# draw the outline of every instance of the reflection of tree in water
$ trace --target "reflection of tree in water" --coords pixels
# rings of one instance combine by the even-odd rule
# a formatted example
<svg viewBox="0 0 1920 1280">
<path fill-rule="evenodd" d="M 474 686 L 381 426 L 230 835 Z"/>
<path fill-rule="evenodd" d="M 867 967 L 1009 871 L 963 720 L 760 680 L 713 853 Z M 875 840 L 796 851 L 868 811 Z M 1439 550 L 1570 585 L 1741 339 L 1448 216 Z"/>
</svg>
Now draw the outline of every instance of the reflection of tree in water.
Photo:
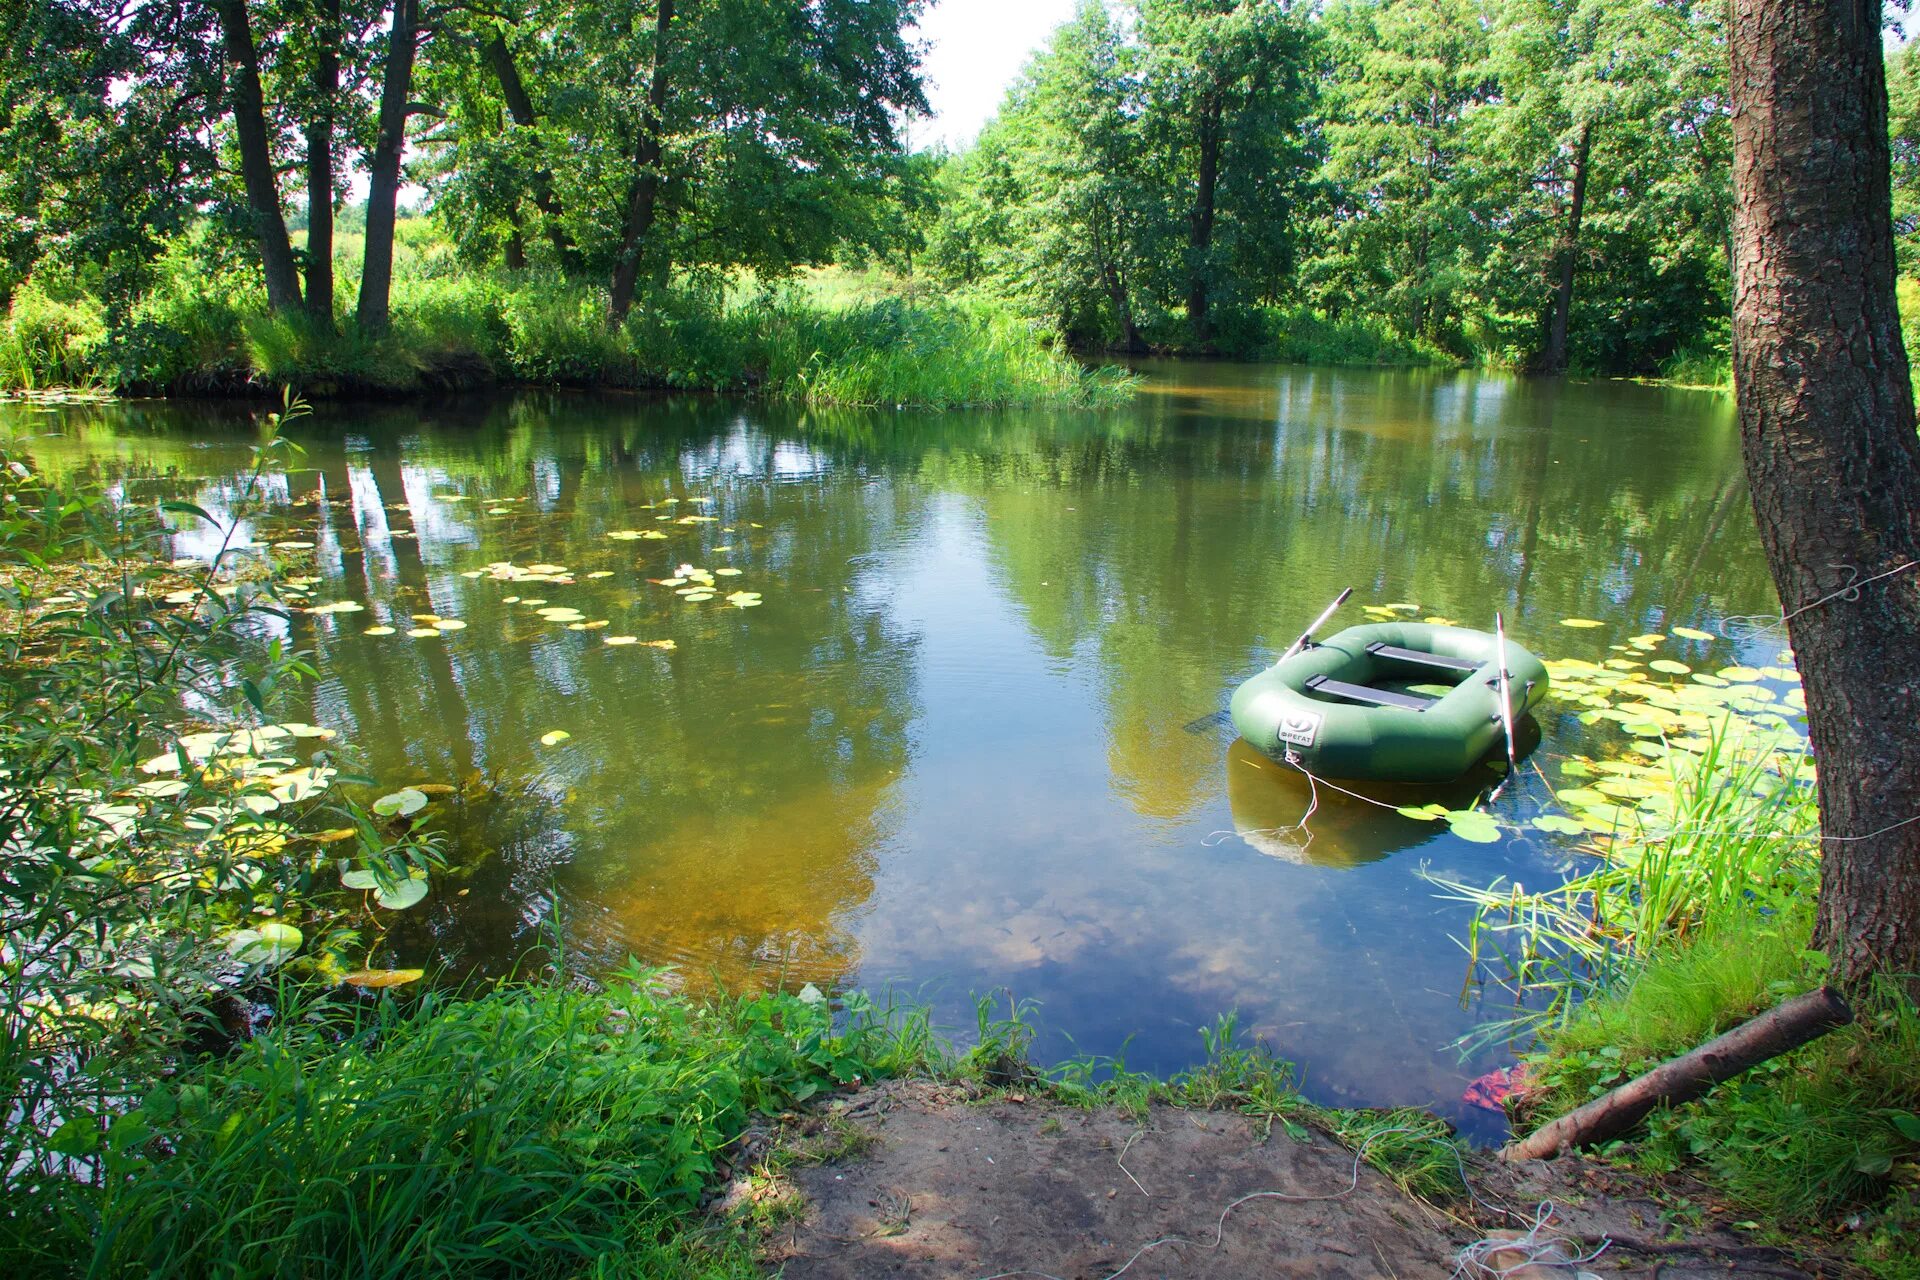
<svg viewBox="0 0 1920 1280">
<path fill-rule="evenodd" d="M 1217 738 L 1180 728 L 1219 707 L 1234 683 L 1271 659 L 1343 586 L 1355 585 L 1362 600 L 1404 600 L 1481 627 L 1504 608 L 1510 631 L 1551 656 L 1565 615 L 1621 618 L 1639 628 L 1752 609 L 1772 596 L 1745 519 L 1730 518 L 1724 502 L 1702 501 L 1739 468 L 1722 411 L 1703 429 L 1697 400 L 1671 401 L 1640 387 L 1585 386 L 1449 375 L 1224 368 L 1188 374 L 1192 387 L 1145 396 L 1126 435 L 1102 440 L 1036 428 L 1021 454 L 941 452 L 928 478 L 969 492 L 980 502 L 996 562 L 1040 643 L 1058 657 L 1086 648 L 1098 661 L 1115 787 L 1141 814 L 1173 818 L 1216 791 Z"/>
<path fill-rule="evenodd" d="M 325 451 L 324 486 L 352 494 L 352 506 L 322 506 L 335 543 L 365 548 L 339 559 L 347 595 L 366 598 L 404 633 L 412 612 L 461 618 L 469 628 L 452 639 L 363 638 L 368 613 L 334 620 L 318 637 L 328 674 L 316 712 L 366 746 L 383 782 L 484 780 L 496 795 L 441 806 L 464 864 L 465 902 L 438 894 L 399 937 L 403 947 L 432 943 L 443 963 L 499 969 L 523 950 L 559 892 L 583 963 L 596 967 L 632 953 L 738 979 L 755 967 L 831 982 L 855 962 L 840 919 L 871 892 L 872 854 L 891 781 L 906 767 L 913 641 L 891 629 L 857 562 L 902 534 L 899 506 L 882 487 L 851 503 L 821 474 L 777 480 L 771 442 L 718 411 L 560 399 L 549 414 L 519 404 L 451 434 L 373 430 Z M 501 601 L 513 584 L 461 579 L 458 572 L 497 559 L 568 564 L 580 577 L 571 585 L 536 584 L 541 594 L 617 623 L 603 632 L 571 633 Z M 744 568 L 736 582 L 767 593 L 763 610 L 694 609 L 644 578 L 669 576 L 678 561 Z M 713 524 L 672 525 L 642 503 L 711 494 Z M 614 632 L 679 639 L 673 653 L 605 647 Z M 608 530 L 671 528 L 668 541 L 610 542 Z M 562 750 L 540 748 L 540 734 L 564 722 L 574 736 Z M 489 503 L 525 497 L 504 515 L 488 517 Z M 612 569 L 607 580 L 584 579 L 590 568 Z"/>
</svg>

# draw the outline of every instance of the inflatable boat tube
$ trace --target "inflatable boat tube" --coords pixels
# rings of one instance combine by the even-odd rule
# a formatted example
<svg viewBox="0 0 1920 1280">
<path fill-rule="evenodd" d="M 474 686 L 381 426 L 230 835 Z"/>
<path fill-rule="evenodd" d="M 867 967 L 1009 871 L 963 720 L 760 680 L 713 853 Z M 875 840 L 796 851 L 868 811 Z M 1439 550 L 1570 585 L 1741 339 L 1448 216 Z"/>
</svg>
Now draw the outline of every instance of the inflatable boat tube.
<svg viewBox="0 0 1920 1280">
<path fill-rule="evenodd" d="M 1276 761 L 1291 757 L 1312 773 L 1335 778 L 1374 778 L 1413 782 L 1441 782 L 1461 776 L 1503 738 L 1495 635 L 1464 628 L 1408 622 L 1357 626 L 1308 646 L 1244 683 L 1233 695 L 1230 712 L 1237 733 Z M 1515 722 L 1546 697 L 1549 674 L 1536 657 L 1508 639 L 1504 647 Z"/>
</svg>

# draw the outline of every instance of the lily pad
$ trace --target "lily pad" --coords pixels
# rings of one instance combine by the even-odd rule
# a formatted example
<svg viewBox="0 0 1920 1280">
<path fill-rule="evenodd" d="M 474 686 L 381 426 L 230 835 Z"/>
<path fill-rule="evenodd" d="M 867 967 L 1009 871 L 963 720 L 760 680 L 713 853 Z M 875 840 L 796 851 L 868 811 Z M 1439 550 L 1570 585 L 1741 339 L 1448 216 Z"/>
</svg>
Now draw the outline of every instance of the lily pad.
<svg viewBox="0 0 1920 1280">
<path fill-rule="evenodd" d="M 1456 810 L 1447 812 L 1446 817 L 1454 835 L 1474 843 L 1488 844 L 1497 842 L 1501 837 L 1500 828 L 1493 818 L 1483 812 L 1475 810 Z"/>
<path fill-rule="evenodd" d="M 1582 618 L 1568 618 L 1560 620 L 1560 625 L 1571 628 L 1580 629 L 1598 628 L 1604 625 L 1600 621 Z"/>
<path fill-rule="evenodd" d="M 1579 834 L 1586 830 L 1585 824 L 1575 819 L 1558 815 L 1540 815 L 1531 819 L 1531 825 L 1535 828 L 1549 833 L 1571 835 Z"/>
<path fill-rule="evenodd" d="M 418 980 L 424 976 L 424 969 L 400 969 L 366 970 L 362 969 L 345 975 L 342 982 L 366 989 L 379 990 L 409 984 Z"/>
<path fill-rule="evenodd" d="M 278 966 L 296 954 L 303 941 L 302 932 L 296 927 L 279 922 L 266 922 L 258 928 L 238 931 L 228 941 L 227 950 L 230 955 L 246 964 L 255 965 Z"/>
<path fill-rule="evenodd" d="M 1690 640 L 1703 641 L 1710 641 L 1716 638 L 1711 633 L 1690 627 L 1675 626 L 1672 633 L 1676 636 Z"/>
<path fill-rule="evenodd" d="M 563 730 L 553 730 L 542 735 L 540 741 L 542 745 L 553 746 L 565 741 L 571 737 L 570 732 Z"/>
<path fill-rule="evenodd" d="M 418 812 L 428 804 L 428 797 L 417 789 L 405 788 L 377 799 L 371 807 L 375 814 L 385 817 L 406 817 Z"/>
<path fill-rule="evenodd" d="M 344 888 L 371 892 L 379 887 L 378 878 L 373 871 L 365 869 L 342 872 L 341 881 Z"/>
<path fill-rule="evenodd" d="M 396 628 L 386 625 L 377 625 L 364 630 L 363 634 L 372 637 L 390 636 L 396 634 Z"/>
<path fill-rule="evenodd" d="M 375 902 L 381 907 L 393 910 L 404 910 L 423 900 L 429 890 L 427 877 L 415 875 L 388 890 L 376 891 Z"/>
<path fill-rule="evenodd" d="M 1396 809 L 1397 813 L 1408 818 L 1423 821 L 1440 821 L 1446 819 L 1449 813 L 1445 806 L 1437 804 L 1429 804 L 1424 806 L 1402 806 Z"/>
</svg>

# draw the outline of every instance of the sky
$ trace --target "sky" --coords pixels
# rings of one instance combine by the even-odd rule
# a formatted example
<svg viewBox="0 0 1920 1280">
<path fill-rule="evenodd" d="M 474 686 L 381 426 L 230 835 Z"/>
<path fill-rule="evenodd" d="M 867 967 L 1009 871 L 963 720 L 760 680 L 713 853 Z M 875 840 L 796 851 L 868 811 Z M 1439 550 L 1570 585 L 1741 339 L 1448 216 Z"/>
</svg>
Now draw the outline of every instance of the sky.
<svg viewBox="0 0 1920 1280">
<path fill-rule="evenodd" d="M 916 150 L 940 142 L 956 148 L 970 142 L 998 106 L 1005 91 L 1054 28 L 1071 18 L 1077 0 L 933 0 L 918 25 L 918 35 L 932 44 L 922 64 L 933 118 L 914 122 L 909 142 Z"/>
</svg>

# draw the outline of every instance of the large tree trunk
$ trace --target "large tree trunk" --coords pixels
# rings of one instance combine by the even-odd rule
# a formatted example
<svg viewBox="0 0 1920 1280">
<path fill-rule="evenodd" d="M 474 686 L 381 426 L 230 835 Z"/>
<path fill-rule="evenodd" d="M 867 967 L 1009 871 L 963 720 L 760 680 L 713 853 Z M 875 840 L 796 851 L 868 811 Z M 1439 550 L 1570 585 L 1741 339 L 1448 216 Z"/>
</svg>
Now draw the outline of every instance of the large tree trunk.
<svg viewBox="0 0 1920 1280">
<path fill-rule="evenodd" d="M 517 127 L 530 128 L 536 123 L 537 115 L 504 37 L 497 33 L 486 47 L 486 56 L 500 85 L 510 118 Z M 578 252 L 561 223 L 561 205 L 553 193 L 551 171 L 538 167 L 531 176 L 530 189 L 533 202 L 543 217 L 546 235 L 564 269 L 570 271 L 578 270 L 581 264 Z M 524 266 L 524 248 L 518 254 Z"/>
<path fill-rule="evenodd" d="M 383 78 L 376 142 L 370 165 L 364 260 L 357 313 L 358 323 L 363 331 L 377 333 L 388 327 L 397 198 L 419 25 L 419 0 L 395 0 L 389 46 Z"/>
<path fill-rule="evenodd" d="M 1546 347 L 1540 362 L 1543 373 L 1563 373 L 1567 366 L 1567 347 L 1570 312 L 1573 299 L 1579 240 L 1588 180 L 1592 124 L 1583 124 L 1575 153 L 1570 206 L 1564 237 L 1557 248 L 1558 276 L 1548 327 Z"/>
<path fill-rule="evenodd" d="M 633 299 L 642 251 L 656 219 L 659 194 L 663 183 L 662 165 L 665 108 L 669 91 L 667 43 L 674 7 L 673 0 L 657 0 L 652 76 L 635 159 L 635 171 L 622 233 L 622 240 L 610 287 L 609 318 L 616 325 L 625 318 Z"/>
<path fill-rule="evenodd" d="M 229 85 L 229 98 L 240 155 L 242 177 L 262 256 L 269 310 L 277 313 L 300 309 L 301 299 L 299 280 L 282 209 L 264 116 L 264 104 L 257 53 L 244 0 L 219 0 L 217 7 L 226 55 L 234 66 Z"/>
<path fill-rule="evenodd" d="M 1206 99 L 1199 116 L 1197 134 L 1197 177 L 1194 202 L 1189 221 L 1190 274 L 1186 310 L 1193 341 L 1197 348 L 1205 350 L 1211 342 L 1209 296 L 1211 269 L 1210 254 L 1213 238 L 1224 107 L 1222 95 L 1216 91 Z"/>
<path fill-rule="evenodd" d="M 1920 558 L 1920 438 L 1895 301 L 1887 117 L 1879 0 L 1733 0 L 1730 42 L 1735 204 L 1734 361 L 1743 452 L 1763 543 L 1784 608 L 1805 691 L 1811 743 L 1818 762 L 1823 851 L 1816 943 L 1830 954 L 1840 981 L 1856 983 L 1873 971 L 1920 974 L 1920 716 L 1920 589 L 1912 563 Z"/>
<path fill-rule="evenodd" d="M 316 8 L 319 21 L 313 83 L 315 109 L 307 130 L 308 226 L 306 286 L 306 309 L 313 324 L 327 331 L 333 330 L 334 284 L 333 262 L 334 128 L 339 86 L 340 0 L 317 0 Z"/>
</svg>

